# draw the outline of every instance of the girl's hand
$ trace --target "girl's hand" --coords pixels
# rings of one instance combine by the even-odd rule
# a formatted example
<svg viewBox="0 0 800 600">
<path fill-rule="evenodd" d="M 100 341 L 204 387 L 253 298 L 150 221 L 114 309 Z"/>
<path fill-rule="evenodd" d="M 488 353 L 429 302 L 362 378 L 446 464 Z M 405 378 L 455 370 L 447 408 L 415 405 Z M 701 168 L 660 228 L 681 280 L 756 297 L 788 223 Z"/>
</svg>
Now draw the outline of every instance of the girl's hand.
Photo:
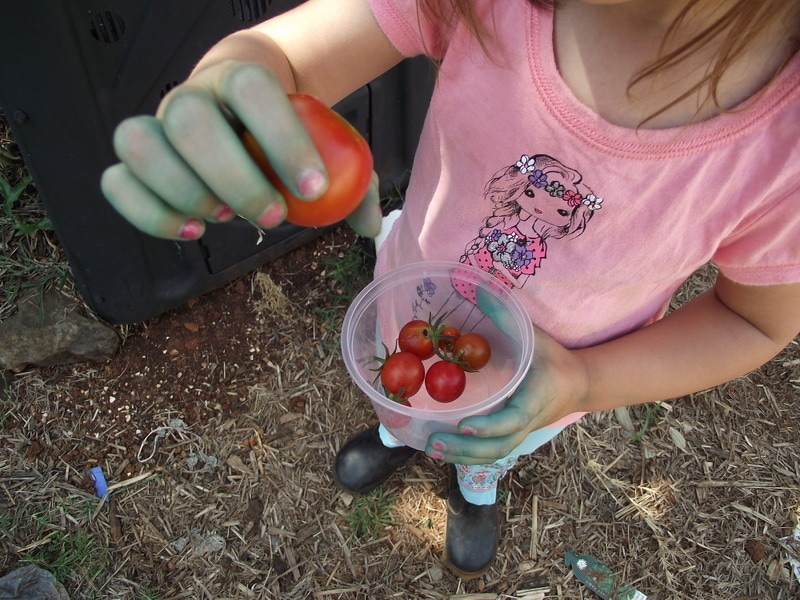
<svg viewBox="0 0 800 600">
<path fill-rule="evenodd" d="M 585 367 L 575 353 L 566 349 L 539 328 L 535 328 L 534 355 L 531 368 L 518 388 L 502 409 L 490 415 L 469 417 L 462 420 L 457 427 L 462 434 L 435 433 L 430 436 L 425 453 L 448 462 L 463 464 L 487 464 L 506 456 L 525 439 L 530 432 L 545 427 L 570 414 L 585 411 L 584 402 L 588 392 L 588 379 Z"/>
<path fill-rule="evenodd" d="M 800 326 L 800 283 L 769 285 L 748 285 L 736 282 L 720 274 L 713 287 L 655 323 L 609 341 L 579 350 L 567 350 L 540 330 L 536 329 L 533 364 L 525 379 L 504 408 L 489 416 L 465 418 L 458 426 L 462 434 L 432 434 L 425 452 L 447 461 L 465 464 L 485 464 L 505 456 L 524 439 L 527 433 L 546 426 L 571 413 L 598 411 L 680 397 L 724 383 L 758 368 L 778 354 L 795 337 Z M 478 302 L 482 310 L 502 329 L 512 325 L 501 305 L 479 295 Z"/>
<path fill-rule="evenodd" d="M 251 132 L 264 150 L 271 164 L 289 189 L 298 197 L 312 201 L 327 189 L 328 176 L 319 155 L 289 103 L 284 87 L 273 73 L 257 63 L 227 60 L 211 64 L 171 91 L 161 104 L 155 117 L 139 116 L 127 119 L 118 126 L 114 136 L 114 147 L 121 162 L 108 168 L 100 181 L 103 192 L 118 212 L 139 229 L 154 236 L 171 239 L 197 239 L 204 233 L 204 221 L 228 221 L 238 214 L 264 228 L 272 228 L 283 222 L 286 211 L 284 200 L 250 157 L 241 141 L 240 130 L 242 126 Z M 348 220 L 358 233 L 373 237 L 381 227 L 376 179 L 367 196 Z"/>
</svg>

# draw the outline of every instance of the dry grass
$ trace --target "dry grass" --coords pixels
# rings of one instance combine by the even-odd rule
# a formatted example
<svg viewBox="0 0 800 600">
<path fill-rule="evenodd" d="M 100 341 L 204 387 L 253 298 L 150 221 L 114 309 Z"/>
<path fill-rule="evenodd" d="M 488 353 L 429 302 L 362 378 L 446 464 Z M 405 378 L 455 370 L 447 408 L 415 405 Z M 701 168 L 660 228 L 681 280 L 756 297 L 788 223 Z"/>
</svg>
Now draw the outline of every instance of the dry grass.
<svg viewBox="0 0 800 600">
<path fill-rule="evenodd" d="M 42 388 L 13 385 L 6 417 L 17 425 L 0 431 L 0 514 L 7 515 L 0 541 L 6 553 L 0 572 L 54 540 L 82 533 L 95 544 L 90 559 L 70 569 L 69 587 L 73 598 L 342 598 L 592 598 L 592 594 L 572 577 L 562 562 L 568 549 L 594 555 L 651 598 L 797 599 L 800 585 L 787 574 L 779 538 L 789 534 L 800 512 L 800 407 L 800 350 L 796 341 L 780 356 L 754 374 L 690 398 L 587 418 L 523 462 L 502 484 L 503 542 L 496 566 L 483 578 L 469 583 L 454 578 L 440 563 L 445 512 L 443 467 L 423 457 L 384 487 L 394 524 L 358 539 L 346 525 L 356 500 L 336 489 L 331 478 L 331 459 L 341 443 L 373 418 L 366 401 L 349 381 L 337 355 L 315 344 L 293 347 L 269 364 L 275 375 L 250 388 L 249 410 L 236 419 L 165 431 L 147 438 L 142 457 L 153 455 L 136 478 L 116 483 L 108 504 L 87 493 L 68 463 L 27 461 L 23 452 L 31 441 L 29 413 L 16 410 L 20 402 L 38 401 L 47 410 L 57 410 Z M 648 427 L 635 442 L 647 409 L 653 414 Z M 705 283 L 694 279 L 683 293 L 694 294 Z M 753 561 L 745 547 L 764 550 Z"/>
</svg>

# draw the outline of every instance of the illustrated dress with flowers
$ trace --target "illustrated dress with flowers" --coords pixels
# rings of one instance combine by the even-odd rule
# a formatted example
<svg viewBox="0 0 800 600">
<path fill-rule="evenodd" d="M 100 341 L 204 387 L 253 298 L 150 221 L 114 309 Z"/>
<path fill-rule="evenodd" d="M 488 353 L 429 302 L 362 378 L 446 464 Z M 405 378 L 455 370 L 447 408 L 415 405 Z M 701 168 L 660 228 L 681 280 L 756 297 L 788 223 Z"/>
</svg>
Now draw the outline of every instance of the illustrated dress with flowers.
<svg viewBox="0 0 800 600">
<path fill-rule="evenodd" d="M 541 267 L 548 250 L 548 240 L 575 237 L 583 233 L 596 212 L 602 208 L 603 199 L 597 196 L 584 184 L 580 173 L 548 155 L 524 155 L 515 163 L 498 171 L 486 185 L 483 196 L 493 208 L 490 216 L 486 217 L 478 235 L 466 247 L 460 262 L 478 267 L 511 288 L 520 288 Z M 452 280 L 455 291 L 466 300 L 477 305 L 475 285 L 462 278 Z"/>
</svg>

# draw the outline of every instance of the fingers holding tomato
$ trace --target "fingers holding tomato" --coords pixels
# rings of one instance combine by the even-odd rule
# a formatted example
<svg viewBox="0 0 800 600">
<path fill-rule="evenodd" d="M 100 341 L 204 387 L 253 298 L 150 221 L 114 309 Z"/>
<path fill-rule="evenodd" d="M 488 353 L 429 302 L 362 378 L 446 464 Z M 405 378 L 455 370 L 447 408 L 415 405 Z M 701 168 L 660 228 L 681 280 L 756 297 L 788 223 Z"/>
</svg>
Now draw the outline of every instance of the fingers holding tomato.
<svg viewBox="0 0 800 600">
<path fill-rule="evenodd" d="M 243 128 L 251 136 L 259 153 L 269 166 L 276 179 L 295 197 L 305 200 L 315 199 L 327 189 L 329 173 L 312 130 L 328 131 L 324 119 L 335 119 L 339 117 L 320 101 L 313 97 L 301 94 L 287 94 L 283 86 L 274 73 L 260 64 L 251 62 L 239 62 L 222 69 L 219 74 L 214 72 L 214 66 L 208 69 L 221 103 L 232 116 L 234 126 L 240 133 Z M 254 222 L 258 214 L 244 214 Z M 197 76 L 206 80 L 206 72 L 202 71 Z"/>
<path fill-rule="evenodd" d="M 309 135 L 321 158 L 328 174 L 327 188 L 320 194 L 316 194 L 313 200 L 295 195 L 284 182 L 274 168 L 270 160 L 252 134 L 245 132 L 243 139 L 246 148 L 268 179 L 281 193 L 287 205 L 286 220 L 297 225 L 315 227 L 331 225 L 344 219 L 356 210 L 365 196 L 372 180 L 373 158 L 367 142 L 349 122 L 312 96 L 303 94 L 290 94 L 289 99 L 294 110 Z M 324 174 L 318 171 L 302 172 L 299 188 L 301 192 L 316 192 L 322 188 Z"/>
<path fill-rule="evenodd" d="M 101 188 L 111 205 L 134 226 L 151 235 L 169 239 L 196 239 L 204 233 L 204 221 L 227 221 L 239 215 L 264 228 L 275 227 L 286 219 L 303 226 L 325 226 L 349 217 L 359 233 L 376 236 L 381 224 L 371 154 L 366 142 L 345 120 L 314 97 L 299 95 L 289 98 L 275 76 L 258 64 L 228 61 L 206 67 L 166 95 L 156 117 L 136 116 L 121 123 L 114 135 L 114 146 L 121 163 L 111 166 L 101 177 Z"/>
<path fill-rule="evenodd" d="M 364 197 L 358 207 L 346 217 L 346 221 L 350 226 L 359 236 L 367 238 L 375 238 L 381 233 L 383 214 L 380 202 L 380 194 L 379 179 L 377 173 L 373 170 L 371 182 Z"/>
<path fill-rule="evenodd" d="M 248 77 L 254 81 L 253 73 L 258 73 L 261 83 L 249 87 L 261 89 L 253 98 L 282 97 L 282 102 L 254 102 L 264 121 L 272 120 L 285 123 L 281 126 L 292 139 L 306 140 L 301 164 L 322 164 L 317 152 L 294 112 L 280 83 L 263 68 L 228 62 L 207 68 L 170 92 L 160 104 L 157 116 L 134 116 L 120 123 L 114 133 L 113 144 L 120 162 L 110 167 L 101 178 L 101 188 L 112 206 L 137 228 L 157 237 L 177 239 L 195 239 L 204 233 L 203 221 L 228 221 L 238 213 L 255 222 L 266 220 L 275 225 L 283 220 L 285 205 L 279 193 L 250 158 L 242 144 L 239 131 L 231 125 L 232 120 L 244 122 L 234 105 L 230 82 L 243 79 L 231 73 L 249 73 Z M 289 117 L 288 124 L 281 114 L 281 105 Z"/>
<path fill-rule="evenodd" d="M 103 174 L 100 181 L 101 189 L 112 206 L 124 217 L 139 229 L 156 237 L 192 239 L 201 235 L 204 229 L 203 221 L 225 221 L 234 217 L 235 213 L 227 208 L 225 196 L 211 187 L 213 177 L 202 174 L 202 166 L 196 163 L 168 138 L 163 121 L 152 117 L 141 116 L 128 118 L 116 128 L 113 140 L 115 151 L 122 162 L 110 166 Z M 270 193 L 271 186 L 252 165 L 254 179 L 263 183 L 263 188 L 253 189 L 252 194 L 263 195 Z M 244 157 L 244 162 L 251 162 L 242 148 L 237 136 L 231 135 L 232 154 L 237 146 Z M 212 150 L 213 155 L 219 152 L 228 156 L 224 142 L 218 142 Z M 206 122 L 204 130 L 210 132 L 214 126 Z M 221 126 L 223 133 L 230 128 L 222 121 Z M 276 192 L 271 190 L 272 197 L 279 199 Z"/>
</svg>

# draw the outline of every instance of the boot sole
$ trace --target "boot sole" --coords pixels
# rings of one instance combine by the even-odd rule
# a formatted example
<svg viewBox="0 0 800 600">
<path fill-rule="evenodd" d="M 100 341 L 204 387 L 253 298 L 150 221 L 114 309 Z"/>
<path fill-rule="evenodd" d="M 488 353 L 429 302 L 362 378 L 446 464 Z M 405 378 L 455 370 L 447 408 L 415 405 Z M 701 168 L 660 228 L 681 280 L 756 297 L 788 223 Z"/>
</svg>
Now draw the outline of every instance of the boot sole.
<svg viewBox="0 0 800 600">
<path fill-rule="evenodd" d="M 448 557 L 444 556 L 444 562 L 448 569 L 461 579 L 467 581 L 476 579 L 484 575 L 489 571 L 494 561 L 481 570 L 476 572 L 467 572 L 460 569 L 451 563 Z"/>
</svg>

